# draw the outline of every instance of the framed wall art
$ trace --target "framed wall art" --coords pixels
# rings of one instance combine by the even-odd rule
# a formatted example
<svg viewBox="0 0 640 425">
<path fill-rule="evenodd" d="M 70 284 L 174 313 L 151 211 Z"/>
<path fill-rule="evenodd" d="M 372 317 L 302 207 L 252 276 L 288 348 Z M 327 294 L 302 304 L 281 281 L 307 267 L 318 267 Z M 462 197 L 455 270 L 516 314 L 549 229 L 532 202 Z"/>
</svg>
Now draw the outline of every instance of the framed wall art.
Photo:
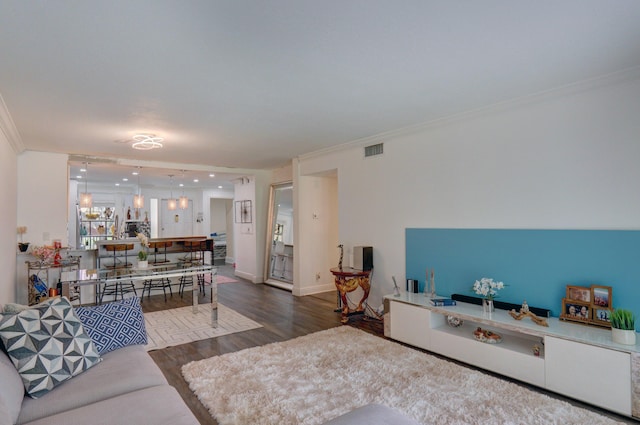
<svg viewBox="0 0 640 425">
<path fill-rule="evenodd" d="M 236 201 L 234 205 L 234 221 L 237 223 L 252 223 L 252 200 L 243 200 L 241 201 Z"/>
</svg>

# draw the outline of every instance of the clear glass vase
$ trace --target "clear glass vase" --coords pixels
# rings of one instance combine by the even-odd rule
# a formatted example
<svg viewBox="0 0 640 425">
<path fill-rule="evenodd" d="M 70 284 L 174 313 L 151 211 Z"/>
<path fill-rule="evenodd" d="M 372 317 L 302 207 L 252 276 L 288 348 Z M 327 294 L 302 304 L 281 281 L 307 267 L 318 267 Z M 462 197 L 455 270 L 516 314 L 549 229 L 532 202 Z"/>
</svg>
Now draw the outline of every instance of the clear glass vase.
<svg viewBox="0 0 640 425">
<path fill-rule="evenodd" d="M 494 312 L 494 303 L 492 299 L 483 299 L 482 302 L 483 313 L 490 314 Z"/>
</svg>

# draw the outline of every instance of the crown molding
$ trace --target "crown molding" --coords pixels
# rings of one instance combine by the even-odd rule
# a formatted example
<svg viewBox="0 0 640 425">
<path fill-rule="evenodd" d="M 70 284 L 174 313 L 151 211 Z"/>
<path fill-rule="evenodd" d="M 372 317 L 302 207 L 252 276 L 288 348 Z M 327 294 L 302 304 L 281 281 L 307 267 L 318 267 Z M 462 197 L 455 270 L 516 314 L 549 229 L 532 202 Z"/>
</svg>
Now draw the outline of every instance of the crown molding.
<svg viewBox="0 0 640 425">
<path fill-rule="evenodd" d="M 410 135 L 431 129 L 464 121 L 504 111 L 510 109 L 553 99 L 581 92 L 618 84 L 633 80 L 640 79 L 640 66 L 635 66 L 626 69 L 572 83 L 524 96 L 499 102 L 482 107 L 462 112 L 420 123 L 357 139 L 324 149 L 300 155 L 297 159 L 302 160 L 309 159 L 327 154 L 384 142 L 394 138 Z"/>
<path fill-rule="evenodd" d="M 16 153 L 19 154 L 26 150 L 24 144 L 6 105 L 0 93 L 0 130 L 5 136 L 5 137 Z"/>
</svg>

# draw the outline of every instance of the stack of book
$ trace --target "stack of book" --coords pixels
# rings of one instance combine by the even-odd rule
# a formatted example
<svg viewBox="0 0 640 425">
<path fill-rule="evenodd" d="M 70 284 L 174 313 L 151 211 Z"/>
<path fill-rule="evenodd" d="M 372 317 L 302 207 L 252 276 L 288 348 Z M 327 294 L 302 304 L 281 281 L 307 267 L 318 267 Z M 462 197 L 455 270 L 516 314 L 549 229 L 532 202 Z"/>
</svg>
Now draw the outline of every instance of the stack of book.
<svg viewBox="0 0 640 425">
<path fill-rule="evenodd" d="M 456 301 L 450 298 L 434 298 L 430 299 L 430 304 L 433 306 L 454 306 L 456 305 Z"/>
</svg>

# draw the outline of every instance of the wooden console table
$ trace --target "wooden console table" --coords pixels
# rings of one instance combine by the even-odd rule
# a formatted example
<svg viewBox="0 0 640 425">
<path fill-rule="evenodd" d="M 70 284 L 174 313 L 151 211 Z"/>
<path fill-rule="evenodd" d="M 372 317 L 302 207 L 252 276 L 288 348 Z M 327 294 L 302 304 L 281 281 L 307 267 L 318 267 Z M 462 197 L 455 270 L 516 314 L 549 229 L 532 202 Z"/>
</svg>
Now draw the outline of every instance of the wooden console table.
<svg viewBox="0 0 640 425">
<path fill-rule="evenodd" d="M 350 314 L 359 313 L 364 313 L 364 309 L 363 305 L 366 301 L 368 297 L 370 289 L 370 280 L 371 270 L 359 270 L 348 267 L 341 268 L 332 268 L 330 270 L 334 277 L 336 287 L 339 293 L 342 306 L 342 315 L 341 322 L 344 324 L 348 322 L 348 318 Z M 357 308 L 353 311 L 350 311 L 347 298 L 347 293 L 353 291 L 359 287 L 361 287 L 364 293 L 358 304 Z"/>
</svg>

